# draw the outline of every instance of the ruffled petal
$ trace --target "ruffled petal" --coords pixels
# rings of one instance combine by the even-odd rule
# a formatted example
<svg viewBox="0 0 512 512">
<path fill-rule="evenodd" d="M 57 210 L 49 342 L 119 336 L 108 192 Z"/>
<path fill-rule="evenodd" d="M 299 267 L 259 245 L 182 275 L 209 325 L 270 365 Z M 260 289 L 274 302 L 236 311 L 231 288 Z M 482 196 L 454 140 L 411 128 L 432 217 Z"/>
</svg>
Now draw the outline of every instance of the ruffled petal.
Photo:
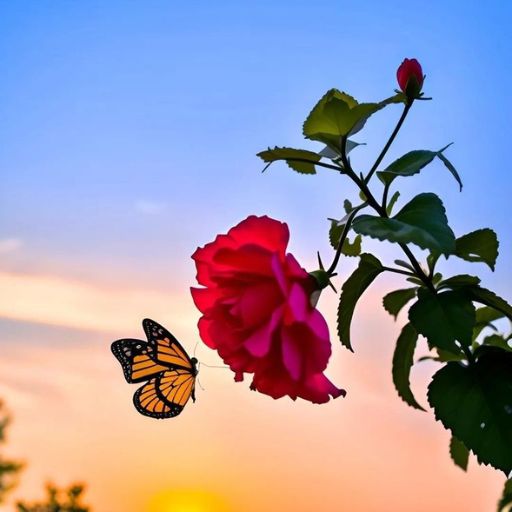
<svg viewBox="0 0 512 512">
<path fill-rule="evenodd" d="M 252 215 L 248 217 L 237 225 L 229 230 L 228 235 L 237 247 L 247 244 L 252 244 L 257 245 L 270 251 L 284 254 L 289 240 L 289 230 L 286 224 L 265 216 L 260 217 Z"/>
</svg>

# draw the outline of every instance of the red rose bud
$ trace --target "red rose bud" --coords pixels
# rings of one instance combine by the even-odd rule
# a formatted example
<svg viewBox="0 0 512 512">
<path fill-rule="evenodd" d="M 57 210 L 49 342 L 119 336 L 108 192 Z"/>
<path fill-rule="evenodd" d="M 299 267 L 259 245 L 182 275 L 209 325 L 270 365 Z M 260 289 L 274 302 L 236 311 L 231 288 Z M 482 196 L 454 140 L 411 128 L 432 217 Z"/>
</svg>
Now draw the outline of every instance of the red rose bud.
<svg viewBox="0 0 512 512">
<path fill-rule="evenodd" d="M 419 95 L 423 85 L 424 77 L 421 65 L 416 59 L 408 59 L 406 58 L 399 67 L 397 71 L 397 80 L 401 90 L 406 94 L 408 98 L 417 98 Z"/>
<path fill-rule="evenodd" d="M 276 399 L 287 395 L 294 399 L 298 397 L 316 403 L 325 403 L 332 397 L 345 396 L 345 391 L 334 386 L 324 374 L 331 352 L 328 326 L 322 315 L 310 302 L 315 287 L 310 276 L 290 253 L 286 252 L 289 236 L 288 225 L 267 217 L 250 216 L 224 234 L 218 235 L 214 241 L 197 250 L 193 256 L 197 270 L 197 279 L 200 286 L 191 289 L 194 302 L 202 314 L 199 324 L 200 336 L 205 344 L 215 350 L 235 374 L 235 380 L 241 381 L 245 373 L 253 374 L 251 388 Z"/>
</svg>

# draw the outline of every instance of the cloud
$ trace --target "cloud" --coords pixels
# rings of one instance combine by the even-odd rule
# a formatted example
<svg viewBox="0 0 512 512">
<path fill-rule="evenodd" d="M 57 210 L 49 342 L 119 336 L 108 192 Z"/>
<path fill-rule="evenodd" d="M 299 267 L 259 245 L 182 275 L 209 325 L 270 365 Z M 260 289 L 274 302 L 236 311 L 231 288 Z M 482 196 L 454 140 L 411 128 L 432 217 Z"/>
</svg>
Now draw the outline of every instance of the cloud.
<svg viewBox="0 0 512 512">
<path fill-rule="evenodd" d="M 0 317 L 21 321 L 35 322 L 75 328 L 117 332 L 125 330 L 127 325 L 137 324 L 146 316 L 165 323 L 167 318 L 172 320 L 171 329 L 188 330 L 197 323 L 197 314 L 193 306 L 187 287 L 178 285 L 167 293 L 144 288 L 126 287 L 106 287 L 98 284 L 48 275 L 0 272 Z"/>
<path fill-rule="evenodd" d="M 149 200 L 140 199 L 135 202 L 135 209 L 139 212 L 148 215 L 156 215 L 163 212 L 166 207 L 166 203 Z"/>
<path fill-rule="evenodd" d="M 7 254 L 15 251 L 19 249 L 23 244 L 22 240 L 18 238 L 8 238 L 0 239 L 0 255 L 3 254 Z"/>
</svg>

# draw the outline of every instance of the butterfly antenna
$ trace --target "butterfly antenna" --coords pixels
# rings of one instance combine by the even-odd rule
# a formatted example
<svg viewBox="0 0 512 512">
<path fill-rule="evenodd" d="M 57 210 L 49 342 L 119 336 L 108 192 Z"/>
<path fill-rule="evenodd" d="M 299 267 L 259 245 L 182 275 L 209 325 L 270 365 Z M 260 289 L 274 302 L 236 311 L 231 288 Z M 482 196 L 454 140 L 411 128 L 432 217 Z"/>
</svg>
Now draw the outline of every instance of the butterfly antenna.
<svg viewBox="0 0 512 512">
<path fill-rule="evenodd" d="M 205 391 L 205 389 L 202 385 L 200 381 L 199 377 L 197 377 L 196 380 L 199 386 L 202 391 Z"/>
<path fill-rule="evenodd" d="M 211 365 L 209 365 L 205 363 L 201 363 L 201 365 L 202 365 L 209 368 L 216 368 L 225 369 L 229 369 L 229 366 Z"/>
<path fill-rule="evenodd" d="M 197 341 L 195 346 L 194 349 L 193 354 L 194 358 L 196 356 L 196 352 L 199 342 L 200 341 Z"/>
</svg>

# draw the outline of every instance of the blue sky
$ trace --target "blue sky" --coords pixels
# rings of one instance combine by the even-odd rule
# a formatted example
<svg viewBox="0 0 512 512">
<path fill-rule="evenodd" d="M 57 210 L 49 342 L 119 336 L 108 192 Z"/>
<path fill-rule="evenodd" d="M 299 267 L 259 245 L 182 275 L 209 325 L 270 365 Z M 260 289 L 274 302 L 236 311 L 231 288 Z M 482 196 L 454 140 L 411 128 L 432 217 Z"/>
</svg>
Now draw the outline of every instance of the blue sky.
<svg viewBox="0 0 512 512">
<path fill-rule="evenodd" d="M 0 289 L 1 394 L 15 415 L 9 449 L 29 462 L 18 491 L 22 497 L 40 496 L 42 482 L 50 477 L 63 484 L 86 478 L 95 510 L 141 511 L 151 495 L 176 485 L 206 487 L 244 504 L 234 510 L 268 510 L 265 500 L 281 499 L 283 511 L 296 504 L 296 488 L 311 489 L 305 510 L 321 496 L 355 512 L 378 509 L 384 503 L 397 512 L 418 508 L 418 495 L 424 510 L 450 509 L 477 512 L 494 503 L 502 483 L 500 474 L 471 462 L 468 476 L 453 466 L 448 457 L 448 435 L 432 416 L 411 411 L 397 398 L 389 374 L 393 347 L 401 322 L 394 323 L 380 305 L 383 293 L 404 284 L 400 276 L 386 276 L 373 285 L 356 311 L 353 329 L 357 358 L 334 343 L 329 372 L 335 382 L 349 390 L 349 396 L 318 409 L 247 392 L 246 384 L 234 385 L 229 371 L 201 371 L 206 389 L 175 424 L 145 422 L 132 410 L 130 390 L 107 346 L 118 336 L 141 336 L 140 319 L 147 315 L 165 323 L 191 351 L 197 339 L 197 316 L 187 288 L 195 282 L 192 252 L 250 214 L 267 214 L 290 224 L 292 251 L 309 271 L 314 269 L 317 249 L 330 261 L 327 218 L 342 215 L 342 200 L 358 198 L 350 183 L 327 171 L 313 177 L 301 176 L 279 163 L 261 175 L 262 163 L 254 154 L 271 145 L 320 148 L 301 136 L 302 123 L 317 100 L 334 86 L 364 101 L 377 101 L 394 94 L 396 69 L 405 57 L 418 57 L 427 76 L 424 89 L 432 102 L 417 102 L 385 163 L 412 149 L 437 149 L 455 141 L 446 153 L 463 178 L 464 192 L 439 162 L 401 183 L 401 205 L 420 191 L 437 192 L 444 201 L 452 227 L 459 235 L 483 226 L 494 227 L 502 244 L 495 275 L 483 265 L 451 261 L 443 265 L 447 275 L 475 271 L 487 286 L 512 300 L 512 236 L 508 211 L 512 188 L 509 163 L 512 67 L 511 2 L 285 1 L 14 1 L 0 0 Z M 355 139 L 368 144 L 353 151 L 353 164 L 360 171 L 370 167 L 402 110 L 396 104 L 375 115 Z M 422 404 L 433 364 L 415 366 L 413 385 Z M 365 241 L 365 250 L 376 250 L 387 264 L 400 255 L 395 246 Z M 324 294 L 319 305 L 334 332 L 336 296 Z M 219 364 L 215 354 L 199 344 L 197 356 L 206 363 Z M 340 279 L 346 277 L 357 263 L 354 258 L 341 262 Z M 268 467 L 268 446 L 282 464 Z M 274 493 L 260 492 L 268 480 L 275 483 Z M 179 475 L 173 470 L 175 460 L 189 468 Z M 307 465 L 298 444 L 311 447 Z M 168 458 L 146 455 L 173 453 L 171 470 Z M 139 451 L 126 451 L 127 442 L 141 447 Z M 187 440 L 177 447 L 172 434 Z M 51 476 L 45 461 L 52 460 Z"/>
<path fill-rule="evenodd" d="M 487 224 L 497 229 L 503 246 L 497 286 L 511 282 L 511 272 L 503 262 L 512 255 L 510 223 L 504 212 L 511 189 L 508 167 L 508 134 L 512 109 L 508 87 L 512 77 L 509 30 L 512 7 L 506 2 L 432 2 L 416 8 L 409 2 L 251 2 L 32 2 L 1 2 L 0 59 L 3 70 L 0 86 L 0 167 L 1 171 L 0 238 L 22 240 L 22 247 L 3 255 L 7 268 L 72 274 L 87 278 L 150 280 L 169 285 L 173 273 L 194 277 L 189 256 L 194 248 L 251 213 L 268 213 L 290 222 L 295 250 L 309 260 L 318 247 L 327 252 L 325 217 L 335 217 L 345 196 L 355 197 L 350 185 L 324 173 L 316 178 L 297 176 L 281 164 L 262 176 L 256 153 L 272 144 L 315 147 L 301 137 L 301 123 L 318 98 L 330 87 L 338 87 L 367 102 L 388 96 L 396 86 L 394 72 L 404 57 L 418 57 L 427 75 L 425 90 L 435 101 L 418 104 L 389 156 L 393 157 L 413 148 L 437 149 L 452 141 L 457 142 L 447 153 L 463 177 L 465 188 L 462 195 L 439 164 L 404 185 L 404 198 L 427 188 L 442 195 L 454 228 L 460 233 Z M 368 142 L 353 158 L 362 168 L 370 163 L 399 113 L 397 106 L 375 116 L 357 140 Z"/>
</svg>

